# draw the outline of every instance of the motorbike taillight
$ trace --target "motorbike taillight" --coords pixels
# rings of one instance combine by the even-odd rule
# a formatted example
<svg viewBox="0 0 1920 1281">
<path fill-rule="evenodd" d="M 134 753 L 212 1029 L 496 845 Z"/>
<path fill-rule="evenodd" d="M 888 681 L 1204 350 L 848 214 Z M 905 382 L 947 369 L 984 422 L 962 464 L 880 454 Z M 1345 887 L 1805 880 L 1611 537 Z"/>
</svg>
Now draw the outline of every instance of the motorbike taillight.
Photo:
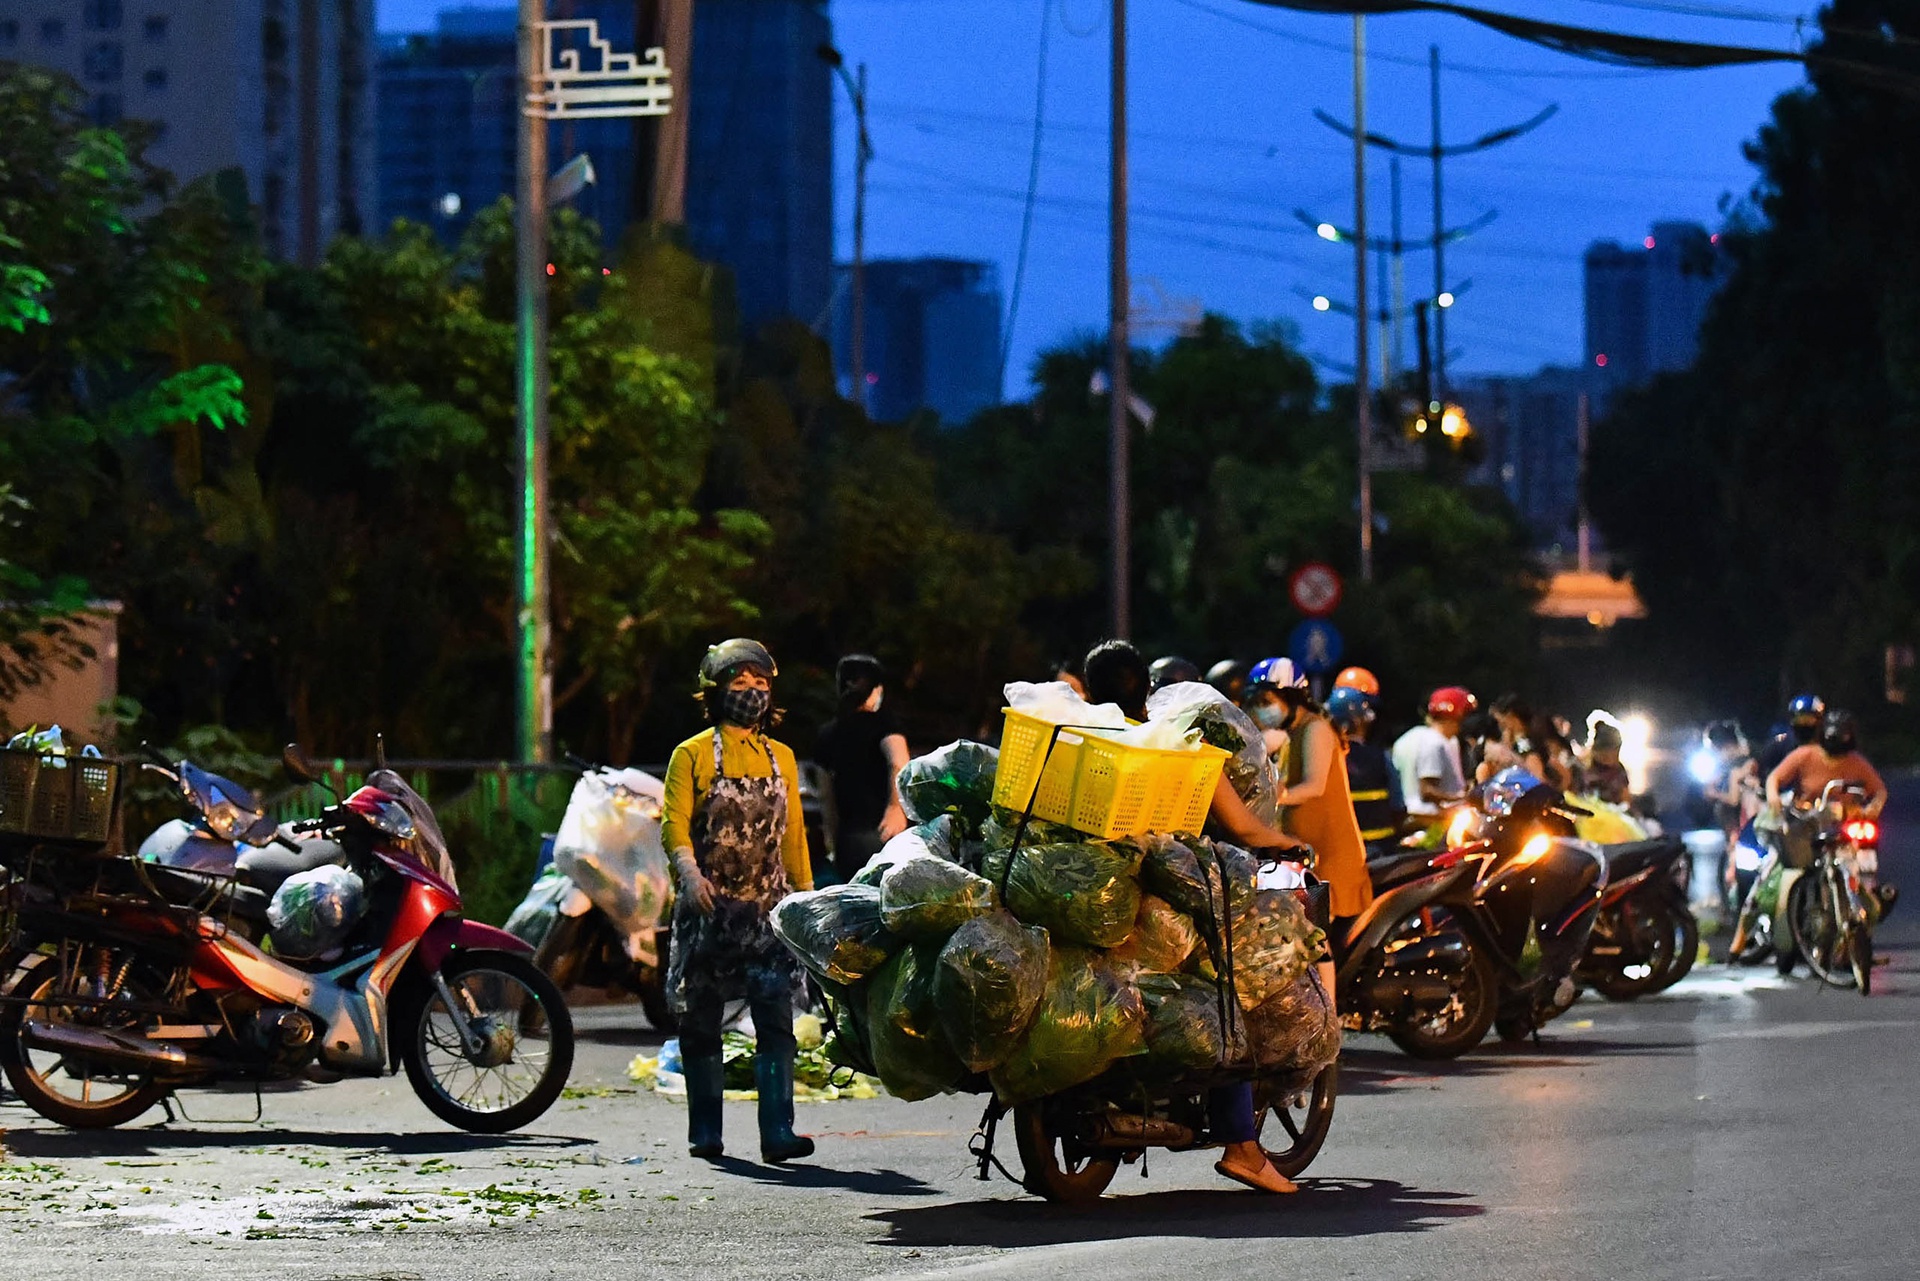
<svg viewBox="0 0 1920 1281">
<path fill-rule="evenodd" d="M 1877 822 L 1869 819 L 1856 819 L 1846 822 L 1843 830 L 1848 840 L 1858 846 L 1877 846 L 1879 831 Z"/>
</svg>

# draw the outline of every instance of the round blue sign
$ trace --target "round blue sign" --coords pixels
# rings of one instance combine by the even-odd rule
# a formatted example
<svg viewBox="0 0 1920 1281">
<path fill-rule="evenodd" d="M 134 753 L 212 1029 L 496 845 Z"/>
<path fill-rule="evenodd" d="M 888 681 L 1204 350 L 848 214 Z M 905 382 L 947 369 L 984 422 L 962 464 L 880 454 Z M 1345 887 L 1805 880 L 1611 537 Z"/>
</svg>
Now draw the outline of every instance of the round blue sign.
<svg viewBox="0 0 1920 1281">
<path fill-rule="evenodd" d="M 1343 652 L 1343 639 L 1338 629 L 1332 624 L 1322 619 L 1310 619 L 1298 625 L 1289 636 L 1288 653 L 1297 668 L 1311 675 L 1321 675 L 1336 669 Z"/>
</svg>

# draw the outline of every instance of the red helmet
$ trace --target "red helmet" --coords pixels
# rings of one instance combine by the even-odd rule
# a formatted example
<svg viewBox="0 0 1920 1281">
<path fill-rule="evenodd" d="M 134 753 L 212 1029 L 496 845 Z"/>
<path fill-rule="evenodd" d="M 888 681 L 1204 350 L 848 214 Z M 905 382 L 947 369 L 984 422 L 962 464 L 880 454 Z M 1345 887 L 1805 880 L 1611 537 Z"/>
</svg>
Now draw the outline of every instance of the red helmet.
<svg viewBox="0 0 1920 1281">
<path fill-rule="evenodd" d="M 1463 718 L 1478 707 L 1477 698 L 1464 687 L 1445 687 L 1434 690 L 1427 702 L 1427 716 L 1454 719 Z"/>
<path fill-rule="evenodd" d="M 1340 672 L 1334 683 L 1335 688 L 1349 688 L 1354 689 L 1371 699 L 1377 699 L 1380 694 L 1380 683 L 1371 671 L 1362 667 L 1352 666 Z"/>
</svg>

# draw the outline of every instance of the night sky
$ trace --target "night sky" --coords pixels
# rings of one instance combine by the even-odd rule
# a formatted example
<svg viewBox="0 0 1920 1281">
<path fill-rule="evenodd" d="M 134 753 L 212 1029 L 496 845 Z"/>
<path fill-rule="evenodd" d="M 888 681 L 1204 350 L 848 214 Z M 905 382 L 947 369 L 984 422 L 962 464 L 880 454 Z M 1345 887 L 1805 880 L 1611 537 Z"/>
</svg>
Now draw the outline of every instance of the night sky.
<svg viewBox="0 0 1920 1281">
<path fill-rule="evenodd" d="M 1429 139 L 1427 47 L 1441 45 L 1444 137 L 1466 141 L 1559 103 L 1560 113 L 1532 134 L 1487 153 L 1449 162 L 1444 179 L 1449 226 L 1497 208 L 1493 224 L 1448 250 L 1449 286 L 1473 282 L 1452 312 L 1448 337 L 1456 372 L 1521 372 L 1581 358 L 1581 251 L 1597 237 L 1638 242 L 1655 219 L 1684 218 L 1717 225 L 1722 198 L 1745 194 L 1753 175 L 1740 150 L 1765 118 L 1771 98 L 1803 80 L 1797 65 L 1706 71 L 1630 71 L 1555 54 L 1451 18 L 1396 15 L 1368 20 L 1370 128 L 1418 144 Z M 1106 0 L 831 0 L 836 40 L 850 63 L 867 62 L 875 159 L 870 171 L 868 250 L 870 257 L 935 254 L 997 261 L 1010 295 L 1030 161 L 1043 11 L 1049 27 L 1044 139 L 1028 269 L 1013 339 L 1006 389 L 1018 397 L 1037 349 L 1103 328 L 1106 308 Z M 1164 342 L 1173 318 L 1201 306 L 1245 322 L 1290 320 L 1333 380 L 1351 377 L 1352 321 L 1316 311 L 1301 293 L 1351 298 L 1352 252 L 1319 240 L 1292 215 L 1298 207 L 1343 226 L 1352 222 L 1351 145 L 1312 118 L 1316 106 L 1344 119 L 1352 114 L 1350 18 L 1289 13 L 1238 0 L 1130 0 L 1133 267 L 1136 304 L 1167 319 L 1141 341 Z M 1810 5 L 1784 0 L 1507 0 L 1505 11 L 1638 33 L 1790 49 Z M 843 256 L 849 250 L 853 182 L 851 112 L 837 99 L 837 232 Z M 1403 160 L 1403 214 L 1409 239 L 1431 233 L 1431 186 L 1427 161 Z M 382 30 L 427 29 L 442 0 L 376 0 Z M 1389 224 L 1387 158 L 1375 150 L 1369 155 L 1369 213 L 1376 234 Z M 1408 297 L 1431 294 L 1430 257 L 1407 257 Z"/>
</svg>

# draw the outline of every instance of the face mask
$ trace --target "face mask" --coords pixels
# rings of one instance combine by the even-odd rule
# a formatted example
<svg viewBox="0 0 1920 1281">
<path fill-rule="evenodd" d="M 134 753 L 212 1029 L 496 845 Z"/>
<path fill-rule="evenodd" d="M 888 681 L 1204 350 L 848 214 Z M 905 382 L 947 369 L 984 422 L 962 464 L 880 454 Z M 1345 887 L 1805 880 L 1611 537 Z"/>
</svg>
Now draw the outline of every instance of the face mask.
<svg viewBox="0 0 1920 1281">
<path fill-rule="evenodd" d="M 1288 710 L 1284 705 L 1275 703 L 1261 705 L 1252 712 L 1252 718 L 1262 729 L 1279 730 L 1284 728 L 1288 717 Z"/>
<path fill-rule="evenodd" d="M 741 727 L 753 727 L 759 725 L 767 714 L 771 701 L 771 691 L 763 689 L 745 688 L 725 690 L 721 700 L 721 717 L 726 723 Z"/>
</svg>

